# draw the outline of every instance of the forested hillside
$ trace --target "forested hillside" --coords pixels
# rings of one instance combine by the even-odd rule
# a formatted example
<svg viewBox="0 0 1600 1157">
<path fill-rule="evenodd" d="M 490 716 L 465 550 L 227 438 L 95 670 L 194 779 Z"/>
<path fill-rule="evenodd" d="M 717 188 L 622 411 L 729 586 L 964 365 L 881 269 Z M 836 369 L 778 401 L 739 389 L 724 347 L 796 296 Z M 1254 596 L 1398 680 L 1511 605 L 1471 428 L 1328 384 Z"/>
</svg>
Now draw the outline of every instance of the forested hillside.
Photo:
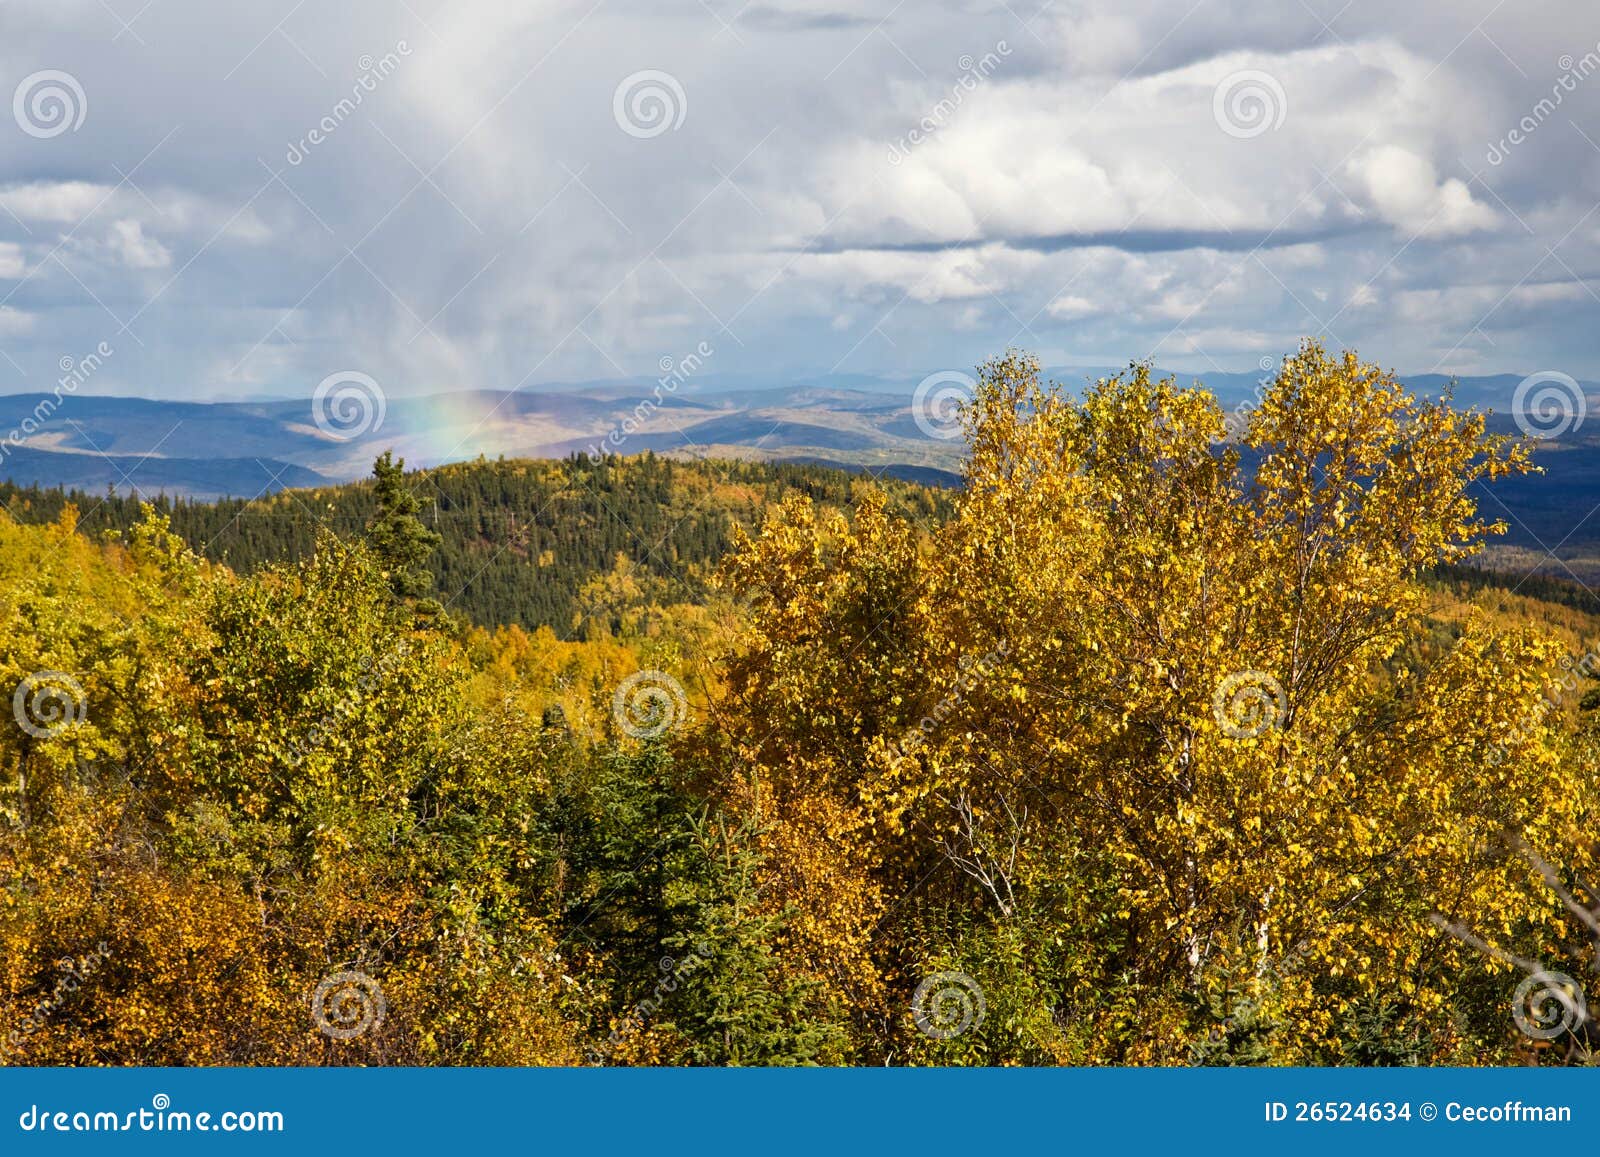
<svg viewBox="0 0 1600 1157">
<path fill-rule="evenodd" d="M 561 461 L 481 460 L 410 473 L 406 483 L 421 503 L 420 519 L 441 537 L 427 564 L 442 602 L 477 623 L 572 630 L 596 611 L 582 593 L 589 580 L 620 565 L 637 581 L 651 582 L 665 601 L 695 601 L 705 597 L 707 577 L 734 542 L 735 527 L 758 529 L 765 512 L 793 493 L 831 508 L 848 504 L 865 480 L 830 468 L 728 461 L 683 461 L 649 455 L 593 461 L 580 454 Z M 191 501 L 157 498 L 152 506 L 199 555 L 246 574 L 269 562 L 298 561 L 312 555 L 322 529 L 347 537 L 360 535 L 377 508 L 371 482 L 279 493 L 250 500 Z M 83 532 L 125 534 L 140 518 L 141 499 L 112 492 L 93 494 L 0 483 L 0 504 L 20 523 L 52 523 L 68 503 L 76 507 Z M 950 506 L 949 494 L 886 478 L 879 482 L 900 512 L 921 523 Z"/>
<path fill-rule="evenodd" d="M 0 520 L 0 677 L 16 724 L 0 730 L 0 1043 L 12 1064 L 1590 1064 L 1597 1035 L 1585 996 L 1600 935 L 1594 697 L 1600 623 L 1581 609 L 1430 575 L 1465 562 L 1495 530 L 1469 499 L 1474 483 L 1528 473 L 1526 448 L 1489 433 L 1481 416 L 1412 396 L 1376 367 L 1308 345 L 1285 363 L 1235 446 L 1215 398 L 1137 370 L 1069 398 L 1018 353 L 987 364 L 966 417 L 969 456 L 962 490 L 934 493 L 819 471 L 630 460 L 477 463 L 406 477 L 386 455 L 369 484 L 239 505 L 143 508 L 23 491 Z M 492 576 L 463 615 L 452 592 L 475 563 Z M 524 605 L 526 626 L 485 620 Z"/>
</svg>

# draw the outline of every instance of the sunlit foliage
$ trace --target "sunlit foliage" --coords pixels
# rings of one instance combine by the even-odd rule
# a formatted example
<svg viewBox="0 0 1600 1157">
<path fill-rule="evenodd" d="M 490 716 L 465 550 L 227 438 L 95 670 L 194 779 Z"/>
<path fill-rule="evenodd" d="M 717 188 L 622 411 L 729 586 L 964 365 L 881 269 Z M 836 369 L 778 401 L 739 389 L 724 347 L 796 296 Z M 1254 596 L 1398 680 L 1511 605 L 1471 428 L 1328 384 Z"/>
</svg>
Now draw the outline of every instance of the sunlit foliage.
<svg viewBox="0 0 1600 1157">
<path fill-rule="evenodd" d="M 1238 431 L 1209 394 L 1133 369 L 1072 395 L 1015 352 L 983 366 L 967 419 L 970 452 L 963 491 L 938 497 L 799 471 L 778 484 L 754 467 L 678 467 L 653 459 L 447 467 L 418 498 L 386 455 L 352 525 L 311 534 L 292 495 L 260 541 L 296 544 L 239 572 L 199 557 L 160 508 L 118 513 L 30 496 L 54 521 L 26 525 L 0 514 L 0 690 L 18 700 L 0 733 L 0 1037 L 8 1064 L 1388 1064 L 1586 1060 L 1593 1022 L 1541 1040 L 1516 1030 L 1510 995 L 1530 963 L 1591 980 L 1596 783 L 1589 683 L 1598 624 L 1581 610 L 1435 577 L 1493 533 L 1472 500 L 1480 484 L 1531 468 L 1523 448 L 1488 435 L 1483 417 L 1410 395 L 1378 368 L 1309 344 L 1291 357 Z M 475 548 L 434 513 L 454 502 L 483 528 L 502 516 L 536 528 L 515 566 L 560 577 L 549 593 L 497 569 L 523 621 L 474 626 L 451 602 Z M 565 488 L 582 482 L 651 526 L 707 503 L 677 561 L 646 559 Z M 660 734 L 618 714 L 618 687 L 647 675 L 683 693 Z M 537 497 L 572 515 L 571 525 L 517 505 Z M 474 616 L 501 603 L 479 590 Z"/>
</svg>

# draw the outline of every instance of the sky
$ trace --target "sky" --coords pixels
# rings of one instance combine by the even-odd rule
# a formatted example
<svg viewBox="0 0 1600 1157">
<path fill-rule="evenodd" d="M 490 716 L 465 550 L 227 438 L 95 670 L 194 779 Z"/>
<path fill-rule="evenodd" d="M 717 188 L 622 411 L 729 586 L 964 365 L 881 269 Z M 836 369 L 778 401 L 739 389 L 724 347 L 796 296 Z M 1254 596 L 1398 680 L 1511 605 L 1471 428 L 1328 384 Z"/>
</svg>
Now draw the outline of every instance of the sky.
<svg viewBox="0 0 1600 1157">
<path fill-rule="evenodd" d="M 0 159 L 0 394 L 51 389 L 66 368 L 92 365 L 79 390 L 198 400 L 308 395 L 331 374 L 367 374 L 392 395 L 645 376 L 705 348 L 705 371 L 795 383 L 825 375 L 908 376 L 974 364 L 1016 346 L 1050 365 L 1115 365 L 1146 358 L 1181 372 L 1252 370 L 1312 335 L 1406 373 L 1600 373 L 1600 11 L 1588 0 L 1283 0 L 1279 3 L 878 0 L 585 0 L 534 4 L 453 0 L 7 0 L 0 4 Z"/>
</svg>

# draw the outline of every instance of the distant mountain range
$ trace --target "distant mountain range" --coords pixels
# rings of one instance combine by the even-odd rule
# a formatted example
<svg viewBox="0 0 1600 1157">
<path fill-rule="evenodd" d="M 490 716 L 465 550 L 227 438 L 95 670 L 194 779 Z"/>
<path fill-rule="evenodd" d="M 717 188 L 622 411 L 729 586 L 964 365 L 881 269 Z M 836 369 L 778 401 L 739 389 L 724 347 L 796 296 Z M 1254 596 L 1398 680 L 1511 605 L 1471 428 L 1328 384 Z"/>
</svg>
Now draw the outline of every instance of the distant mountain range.
<svg viewBox="0 0 1600 1157">
<path fill-rule="evenodd" d="M 855 467 L 906 467 L 950 471 L 960 462 L 957 444 L 925 437 L 910 416 L 910 396 L 835 389 L 663 393 L 660 399 L 613 384 L 607 392 L 483 391 L 385 400 L 380 421 L 376 409 L 323 410 L 321 426 L 311 401 L 185 403 L 133 398 L 69 395 L 51 410 L 47 394 L 0 397 L 0 480 L 46 484 L 201 497 L 250 497 L 265 491 L 351 480 L 369 473 L 374 456 L 390 447 L 413 467 L 484 457 L 565 457 L 575 452 L 641 453 L 647 450 L 701 456 L 825 460 Z M 5 443 L 5 430 L 37 412 L 44 415 L 20 447 Z"/>
<path fill-rule="evenodd" d="M 229 494 L 264 493 L 287 488 L 304 488 L 325 483 L 328 479 L 312 470 L 273 458 L 220 457 L 216 458 L 169 457 L 140 455 L 52 452 L 23 446 L 8 449 L 0 466 L 0 479 L 70 490 L 103 491 L 109 486 L 121 493 L 184 495 L 194 497 L 216 497 Z"/>
<path fill-rule="evenodd" d="M 912 403 L 919 380 L 843 375 L 787 386 L 741 384 L 725 376 L 706 374 L 664 390 L 647 381 L 584 382 L 510 392 L 480 391 L 379 399 L 353 385 L 351 396 L 324 399 L 200 403 L 103 396 L 0 396 L 0 480 L 70 489 L 198 498 L 241 497 L 347 481 L 366 476 L 376 455 L 390 447 L 413 468 L 483 457 L 558 458 L 585 452 L 756 459 L 862 470 L 934 486 L 958 484 L 962 450 L 960 438 L 932 438 L 915 419 Z M 1496 565 L 1600 583 L 1600 384 L 1579 383 L 1594 420 L 1539 444 L 1536 457 L 1543 475 L 1505 481 L 1479 496 L 1484 514 L 1505 519 L 1511 529 L 1488 556 Z M 1457 380 L 1456 403 L 1494 410 L 1493 429 L 1517 433 L 1509 412 L 1520 377 L 1510 374 Z M 1262 374 L 1224 373 L 1177 378 L 1202 381 L 1231 410 L 1255 398 Z M 1057 367 L 1046 373 L 1071 388 L 1118 371 L 1109 367 Z M 1451 382 L 1439 374 L 1402 379 L 1419 393 L 1436 394 Z"/>
</svg>

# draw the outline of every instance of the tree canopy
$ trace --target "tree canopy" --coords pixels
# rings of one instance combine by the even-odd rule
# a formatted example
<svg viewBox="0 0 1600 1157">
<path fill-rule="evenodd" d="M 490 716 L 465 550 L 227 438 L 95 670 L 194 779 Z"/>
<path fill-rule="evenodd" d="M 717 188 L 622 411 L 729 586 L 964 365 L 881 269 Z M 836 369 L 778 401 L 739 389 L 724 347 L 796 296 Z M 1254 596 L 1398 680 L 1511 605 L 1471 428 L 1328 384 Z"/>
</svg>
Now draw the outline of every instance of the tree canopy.
<svg viewBox="0 0 1600 1157">
<path fill-rule="evenodd" d="M 126 519 L 57 498 L 48 523 L 0 517 L 0 683 L 14 710 L 0 737 L 0 1036 L 8 1063 L 241 1064 L 1299 1064 L 1585 1062 L 1596 1032 L 1580 999 L 1600 934 L 1595 878 L 1595 619 L 1580 609 L 1435 577 L 1495 532 L 1472 498 L 1479 483 L 1532 469 L 1525 448 L 1489 434 L 1483 416 L 1411 395 L 1379 368 L 1310 343 L 1288 358 L 1240 430 L 1206 391 L 1156 379 L 1142 365 L 1071 394 L 1014 351 L 983 366 L 965 419 L 970 451 L 962 490 L 940 496 L 846 481 L 766 487 L 736 464 L 700 497 L 749 503 L 748 517 L 685 524 L 698 554 L 676 579 L 628 551 L 570 556 L 566 625 L 475 622 L 455 608 L 438 559 L 455 547 L 427 524 L 464 478 L 579 512 L 543 487 L 580 469 L 628 510 L 681 512 L 684 479 L 657 460 L 485 465 L 443 486 L 380 457 L 358 521 L 315 527 L 292 554 L 239 570 L 205 558 L 175 529 L 178 507 L 147 505 Z M 319 509 L 292 495 L 280 511 Z"/>
</svg>

